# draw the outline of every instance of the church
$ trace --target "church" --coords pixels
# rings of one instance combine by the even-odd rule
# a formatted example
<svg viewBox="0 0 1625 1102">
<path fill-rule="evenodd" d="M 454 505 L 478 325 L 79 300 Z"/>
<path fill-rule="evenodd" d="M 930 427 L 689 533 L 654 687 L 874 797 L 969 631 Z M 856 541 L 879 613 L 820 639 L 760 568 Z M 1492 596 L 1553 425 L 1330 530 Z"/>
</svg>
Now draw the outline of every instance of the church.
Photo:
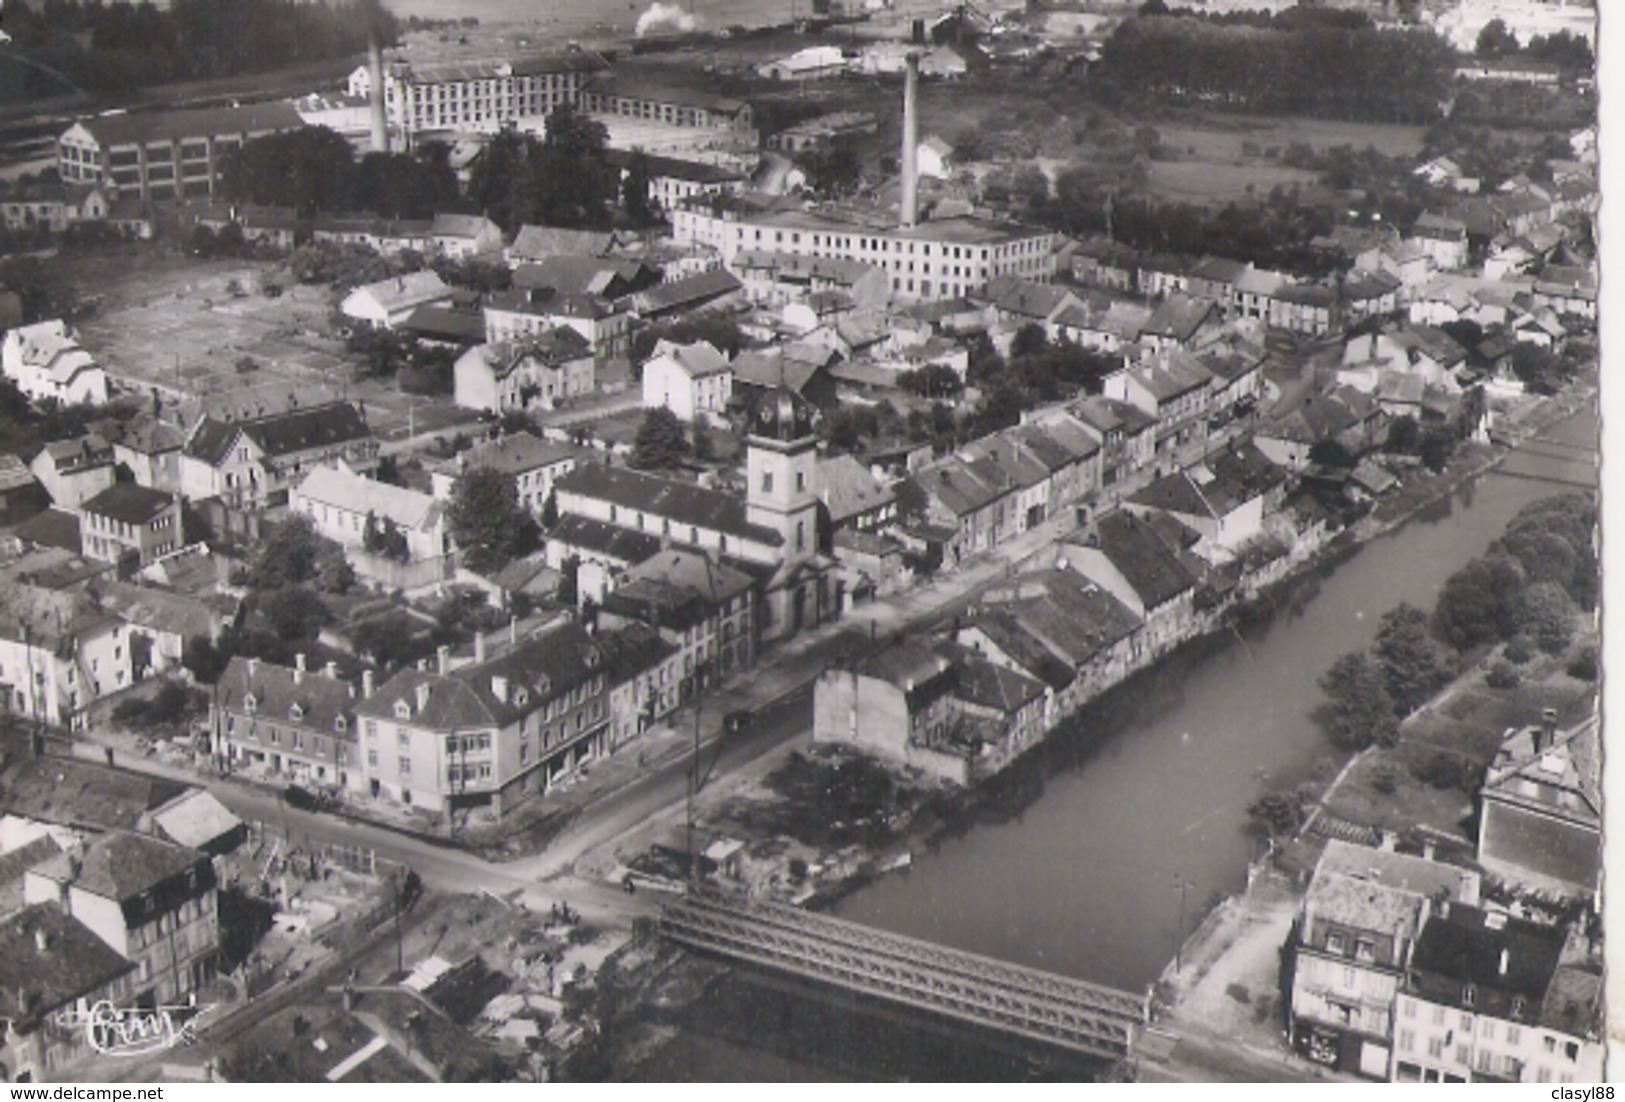
<svg viewBox="0 0 1625 1102">
<path fill-rule="evenodd" d="M 745 497 L 681 480 L 607 465 L 585 464 L 559 478 L 555 486 L 559 522 L 549 534 L 548 562 L 555 563 L 573 555 L 614 572 L 636 564 L 666 546 L 698 550 L 755 578 L 758 598 L 758 642 L 783 640 L 837 617 L 842 603 L 835 560 L 824 552 L 827 533 L 816 491 L 817 440 L 814 430 L 815 408 L 788 389 L 776 388 L 764 392 L 750 409 L 747 424 Z"/>
</svg>

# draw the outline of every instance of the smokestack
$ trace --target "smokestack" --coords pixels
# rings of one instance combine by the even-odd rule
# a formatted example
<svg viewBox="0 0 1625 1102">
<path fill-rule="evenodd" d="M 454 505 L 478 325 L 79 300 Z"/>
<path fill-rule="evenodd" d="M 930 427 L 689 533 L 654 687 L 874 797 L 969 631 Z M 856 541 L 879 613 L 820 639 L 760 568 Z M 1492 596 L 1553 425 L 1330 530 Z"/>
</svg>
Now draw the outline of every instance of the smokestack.
<svg viewBox="0 0 1625 1102">
<path fill-rule="evenodd" d="M 917 111 L 918 53 L 911 49 L 906 56 L 906 67 L 901 158 L 902 177 L 900 207 L 900 226 L 905 229 L 915 227 L 918 221 L 917 174 L 917 158 L 918 136 Z"/>
<path fill-rule="evenodd" d="M 304 673 L 306 672 L 306 655 L 298 652 L 295 656 L 295 667 L 293 675 L 293 680 L 296 685 L 302 683 Z"/>
<path fill-rule="evenodd" d="M 375 688 L 374 671 L 370 669 L 364 669 L 362 676 L 362 695 L 364 699 L 372 696 Z"/>
<path fill-rule="evenodd" d="M 440 645 L 437 649 L 437 671 L 440 676 L 445 676 L 448 672 L 450 651 L 450 647 L 446 645 Z"/>
<path fill-rule="evenodd" d="M 389 141 L 385 101 L 384 74 L 378 30 L 375 26 L 369 29 L 369 49 L 368 58 L 370 91 L 371 143 L 374 152 L 389 153 Z"/>
</svg>

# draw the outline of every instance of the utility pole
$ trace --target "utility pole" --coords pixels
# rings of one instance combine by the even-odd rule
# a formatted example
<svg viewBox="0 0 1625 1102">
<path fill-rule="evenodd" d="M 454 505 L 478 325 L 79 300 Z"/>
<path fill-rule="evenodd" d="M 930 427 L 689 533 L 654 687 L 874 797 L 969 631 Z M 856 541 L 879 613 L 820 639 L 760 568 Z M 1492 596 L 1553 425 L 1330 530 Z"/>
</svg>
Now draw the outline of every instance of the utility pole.
<svg viewBox="0 0 1625 1102">
<path fill-rule="evenodd" d="M 1183 931 L 1186 908 L 1186 895 L 1189 882 L 1182 874 L 1176 874 L 1176 880 L 1178 884 L 1180 893 L 1180 900 L 1176 947 L 1176 975 L 1182 971 Z"/>
</svg>

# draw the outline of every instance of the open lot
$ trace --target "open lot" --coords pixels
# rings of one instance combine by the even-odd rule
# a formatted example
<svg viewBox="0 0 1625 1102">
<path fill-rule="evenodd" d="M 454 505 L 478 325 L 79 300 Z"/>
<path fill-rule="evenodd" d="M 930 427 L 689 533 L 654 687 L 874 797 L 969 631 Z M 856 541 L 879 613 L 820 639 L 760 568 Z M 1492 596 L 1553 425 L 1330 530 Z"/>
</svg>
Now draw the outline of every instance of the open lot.
<svg viewBox="0 0 1625 1102">
<path fill-rule="evenodd" d="M 300 286 L 269 262 L 197 259 L 147 246 L 136 245 L 61 254 L 48 265 L 57 299 L 81 304 L 74 321 L 83 341 L 121 386 L 144 394 L 155 387 L 169 400 L 262 399 L 267 409 L 281 408 L 291 393 L 304 405 L 346 397 L 362 402 L 376 434 L 387 440 L 472 422 L 469 412 L 455 409 L 448 399 L 416 397 L 401 393 L 391 380 L 354 380 L 343 343 L 332 322 L 336 294 L 325 286 Z M 286 291 L 274 299 L 259 292 L 260 279 L 273 273 Z"/>
</svg>

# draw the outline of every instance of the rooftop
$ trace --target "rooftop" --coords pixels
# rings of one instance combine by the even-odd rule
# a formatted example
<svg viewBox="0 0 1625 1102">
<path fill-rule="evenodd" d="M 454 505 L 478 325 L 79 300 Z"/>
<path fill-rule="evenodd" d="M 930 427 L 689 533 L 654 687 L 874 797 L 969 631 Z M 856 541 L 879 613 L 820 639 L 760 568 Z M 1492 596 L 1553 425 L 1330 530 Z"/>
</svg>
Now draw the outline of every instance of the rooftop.
<svg viewBox="0 0 1625 1102">
<path fill-rule="evenodd" d="M 106 517 L 118 522 L 138 527 L 146 525 L 177 505 L 175 495 L 133 483 L 116 483 L 81 504 L 80 508 L 83 513 Z"/>
<path fill-rule="evenodd" d="M 230 107 L 124 112 L 82 119 L 78 122 L 104 147 L 138 143 L 150 143 L 219 135 L 251 134 L 301 128 L 304 124 L 293 105 L 284 101 Z"/>
<path fill-rule="evenodd" d="M 0 1016 L 19 1023 L 37 1020 L 81 998 L 94 995 L 138 966 L 115 951 L 79 920 L 64 913 L 55 903 L 37 903 L 13 912 L 0 921 Z M 25 991 L 32 1001 L 27 1009 L 18 1002 Z"/>
<path fill-rule="evenodd" d="M 644 512 L 685 525 L 720 531 L 738 538 L 771 545 L 782 544 L 782 538 L 778 532 L 748 521 L 745 500 L 741 497 L 678 480 L 600 464 L 588 464 L 576 468 L 561 477 L 555 484 L 561 493 L 576 493 L 592 499 L 607 501 L 621 508 Z"/>
</svg>

